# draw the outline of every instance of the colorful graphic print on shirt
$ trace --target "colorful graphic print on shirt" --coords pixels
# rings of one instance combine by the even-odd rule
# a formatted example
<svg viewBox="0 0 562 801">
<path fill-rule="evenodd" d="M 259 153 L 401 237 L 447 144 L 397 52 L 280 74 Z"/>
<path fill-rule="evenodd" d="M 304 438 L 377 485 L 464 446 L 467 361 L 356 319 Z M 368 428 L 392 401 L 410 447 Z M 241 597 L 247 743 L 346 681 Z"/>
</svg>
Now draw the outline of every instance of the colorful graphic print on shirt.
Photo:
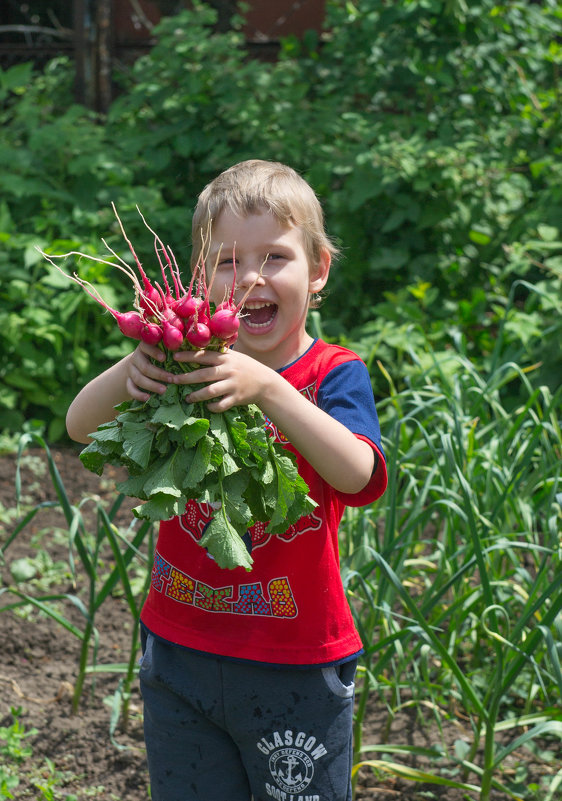
<svg viewBox="0 0 562 801">
<path fill-rule="evenodd" d="M 295 618 L 298 612 L 294 597 L 287 577 L 274 578 L 269 581 L 265 592 L 261 582 L 234 583 L 219 587 L 212 587 L 198 580 L 171 564 L 156 551 L 151 578 L 152 589 L 179 603 L 189 605 L 208 612 L 230 613 L 237 615 L 255 615 L 279 618 Z"/>
</svg>

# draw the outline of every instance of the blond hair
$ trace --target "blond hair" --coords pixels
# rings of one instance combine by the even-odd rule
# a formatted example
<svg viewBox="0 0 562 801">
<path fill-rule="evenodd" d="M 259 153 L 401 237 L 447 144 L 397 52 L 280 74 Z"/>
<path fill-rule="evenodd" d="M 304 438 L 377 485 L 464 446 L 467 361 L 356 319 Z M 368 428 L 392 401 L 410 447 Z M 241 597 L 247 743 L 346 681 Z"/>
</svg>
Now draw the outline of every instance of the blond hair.
<svg viewBox="0 0 562 801">
<path fill-rule="evenodd" d="M 311 186 L 292 168 L 282 163 L 254 159 L 241 162 L 225 170 L 204 188 L 199 196 L 192 222 L 192 239 L 194 247 L 192 254 L 192 268 L 200 255 L 196 248 L 210 225 L 226 209 L 240 217 L 265 211 L 271 213 L 282 226 L 295 226 L 302 232 L 304 248 L 310 268 L 315 268 L 320 262 L 322 250 L 327 250 L 333 256 L 337 255 L 337 249 L 326 234 L 322 207 Z"/>
</svg>

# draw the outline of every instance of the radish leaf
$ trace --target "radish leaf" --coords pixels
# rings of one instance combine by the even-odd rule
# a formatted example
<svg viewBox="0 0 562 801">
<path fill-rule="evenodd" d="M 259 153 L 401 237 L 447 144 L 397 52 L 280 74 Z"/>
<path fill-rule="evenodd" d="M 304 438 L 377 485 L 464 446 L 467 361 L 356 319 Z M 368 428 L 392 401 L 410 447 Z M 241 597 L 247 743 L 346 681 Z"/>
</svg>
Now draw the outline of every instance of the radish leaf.
<svg viewBox="0 0 562 801">
<path fill-rule="evenodd" d="M 133 509 L 135 516 L 154 522 L 183 514 L 187 501 L 191 499 L 211 504 L 218 509 L 200 542 L 221 567 L 251 569 L 252 558 L 243 539 L 248 529 L 258 521 L 268 524 L 268 533 L 282 533 L 301 516 L 309 513 L 317 505 L 307 496 L 308 488 L 298 473 L 294 455 L 272 439 L 266 429 L 264 417 L 255 405 L 235 407 L 221 414 L 209 413 L 202 404 L 193 405 L 184 401 L 186 386 L 169 385 L 163 396 L 152 395 L 147 402 L 129 401 L 118 405 L 116 419 L 103 425 L 92 435 L 93 440 L 82 452 L 80 457 L 85 467 L 101 475 L 106 464 L 125 466 L 129 476 L 116 485 L 120 492 L 145 502 Z"/>
</svg>

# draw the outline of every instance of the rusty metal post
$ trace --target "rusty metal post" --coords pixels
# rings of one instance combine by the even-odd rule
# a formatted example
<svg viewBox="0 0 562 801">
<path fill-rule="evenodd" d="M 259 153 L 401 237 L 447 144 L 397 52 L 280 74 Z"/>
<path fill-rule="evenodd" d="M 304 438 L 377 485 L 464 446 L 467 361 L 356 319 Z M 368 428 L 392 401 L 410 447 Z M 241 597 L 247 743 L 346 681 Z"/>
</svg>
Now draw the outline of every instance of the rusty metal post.
<svg viewBox="0 0 562 801">
<path fill-rule="evenodd" d="M 104 113 L 108 110 L 112 96 L 111 74 L 112 70 L 112 0 L 73 0 L 74 53 L 76 74 L 75 95 L 76 101 L 93 110 Z"/>
<path fill-rule="evenodd" d="M 112 95 L 112 19 L 113 4 L 112 0 L 97 0 L 97 13 L 96 17 L 97 25 L 96 50 L 97 58 L 97 87 L 96 110 L 102 113 L 106 113 L 111 103 Z"/>
<path fill-rule="evenodd" d="M 75 78 L 75 100 L 79 103 L 84 103 L 85 95 L 85 73 L 84 56 L 85 50 L 84 11 L 85 0 L 73 0 L 73 20 L 74 42 Z"/>
<path fill-rule="evenodd" d="M 95 65 L 95 19 L 92 13 L 95 0 L 74 0 L 73 7 L 74 45 L 76 69 L 76 82 L 75 93 L 76 101 L 85 105 L 90 108 L 95 108 L 96 88 Z"/>
</svg>

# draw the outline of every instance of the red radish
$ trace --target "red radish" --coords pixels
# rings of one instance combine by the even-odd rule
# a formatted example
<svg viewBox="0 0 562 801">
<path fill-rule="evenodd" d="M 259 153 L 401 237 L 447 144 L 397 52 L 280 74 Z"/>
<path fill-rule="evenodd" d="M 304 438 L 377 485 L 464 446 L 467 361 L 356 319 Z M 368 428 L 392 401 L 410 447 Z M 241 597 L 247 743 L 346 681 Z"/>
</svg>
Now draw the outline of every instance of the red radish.
<svg viewBox="0 0 562 801">
<path fill-rule="evenodd" d="M 204 312 L 205 311 L 200 311 L 195 315 L 194 320 L 195 323 L 201 323 L 208 327 L 210 326 L 210 320 L 209 315 Z"/>
<path fill-rule="evenodd" d="M 162 293 L 161 287 L 157 285 L 163 297 L 165 304 L 169 306 L 173 304 L 175 300 L 172 294 L 166 277 L 165 268 L 160 258 L 156 241 L 155 243 L 155 250 L 160 267 L 165 289 L 165 293 Z M 173 275 L 171 261 L 166 250 L 164 251 L 168 268 L 172 271 L 172 277 Z M 164 248 L 163 243 L 161 248 Z"/>
<path fill-rule="evenodd" d="M 197 297 L 187 294 L 174 304 L 174 312 L 180 317 L 186 319 L 195 316 L 198 312 L 204 306 L 205 302 L 202 298 Z"/>
<path fill-rule="evenodd" d="M 166 292 L 162 294 L 164 300 L 166 305 L 171 306 L 179 297 L 181 282 L 179 278 L 179 269 L 173 253 L 170 248 L 166 247 L 158 235 L 148 224 L 144 216 L 137 205 L 137 210 L 145 226 L 154 235 L 154 247 L 157 259 L 158 260 L 164 285 Z M 167 268 L 170 272 L 174 286 L 174 290 L 176 294 L 176 299 L 172 296 L 166 275 L 166 268 L 161 259 L 159 248 L 161 249 L 165 259 Z M 160 286 L 158 288 L 162 293 Z"/>
<path fill-rule="evenodd" d="M 162 321 L 162 342 L 167 349 L 173 351 L 178 350 L 183 344 L 184 339 L 182 331 L 166 320 Z"/>
<path fill-rule="evenodd" d="M 212 334 L 218 338 L 224 340 L 228 340 L 238 333 L 240 322 L 236 307 L 232 308 L 224 307 L 215 312 L 211 318 L 210 323 L 210 329 Z"/>
<path fill-rule="evenodd" d="M 263 267 L 267 260 L 261 265 L 258 277 L 249 288 L 237 305 L 233 300 L 236 283 L 236 276 L 235 253 L 233 249 L 233 259 L 234 277 L 230 292 L 229 298 L 218 305 L 210 321 L 210 328 L 213 335 L 222 340 L 229 346 L 236 340 L 240 324 L 240 312 L 246 300 L 262 273 Z"/>
<path fill-rule="evenodd" d="M 181 318 L 169 307 L 164 307 L 164 308 L 160 315 L 161 320 L 169 323 L 173 326 L 177 328 L 182 332 L 184 328 L 184 324 Z"/>
<path fill-rule="evenodd" d="M 204 269 L 199 261 L 194 269 L 188 289 L 183 291 L 183 295 L 173 304 L 173 308 L 176 313 L 184 319 L 192 318 L 200 313 L 205 305 L 205 300 L 197 295 L 193 295 L 193 287 L 196 280 L 198 281 L 199 289 L 201 289 L 201 281 L 204 280 Z"/>
<path fill-rule="evenodd" d="M 139 300 L 139 305 L 141 309 L 149 314 L 153 314 L 162 308 L 163 302 L 160 294 L 156 288 L 150 284 L 148 287 L 145 282 L 145 289 L 140 293 Z"/>
<path fill-rule="evenodd" d="M 220 248 L 211 274 L 207 283 L 205 260 L 211 246 L 211 233 L 210 224 L 206 235 L 202 237 L 202 249 L 187 290 L 182 285 L 179 268 L 173 253 L 150 228 L 141 214 L 144 223 L 154 236 L 154 248 L 162 277 L 163 287 L 156 282 L 151 282 L 145 272 L 125 231 L 114 205 L 114 212 L 123 235 L 135 260 L 137 271 L 105 243 L 115 262 L 76 252 L 51 257 L 42 253 L 59 271 L 77 283 L 115 318 L 122 333 L 127 336 L 152 345 L 162 344 L 165 349 L 174 350 L 189 346 L 200 349 L 208 347 L 219 348 L 232 345 L 236 341 L 240 325 L 240 313 L 256 282 L 247 291 L 237 305 L 234 301 L 236 286 L 236 255 L 233 247 L 232 261 L 234 275 L 231 287 L 226 290 L 224 301 L 218 305 L 211 317 L 210 291 L 217 274 L 220 257 Z M 136 311 L 122 313 L 110 307 L 92 284 L 76 274 L 69 276 L 52 260 L 69 257 L 71 254 L 115 267 L 127 275 L 134 285 Z M 173 295 L 170 287 L 173 283 Z"/>
<path fill-rule="evenodd" d="M 142 330 L 145 324 L 138 312 L 132 311 L 121 314 L 117 312 L 113 311 L 113 315 L 117 321 L 120 331 L 126 336 L 135 339 L 140 339 Z"/>
<path fill-rule="evenodd" d="M 169 251 L 170 256 L 173 263 L 173 268 L 170 264 L 170 271 L 171 271 L 175 289 L 176 298 L 180 298 L 181 296 L 185 294 L 185 290 L 182 284 L 181 279 L 180 270 L 179 268 L 173 252 L 169 246 L 166 251 Z"/>
<path fill-rule="evenodd" d="M 186 337 L 187 341 L 193 346 L 204 350 L 210 342 L 212 337 L 209 327 L 203 323 L 196 323 L 194 322 L 187 332 Z"/>
<path fill-rule="evenodd" d="M 237 276 L 236 263 L 235 251 L 236 243 L 234 243 L 233 248 L 232 260 L 233 272 L 233 279 L 229 295 L 227 299 L 217 306 L 216 311 L 227 309 L 236 311 L 236 305 L 234 302 L 234 295 L 236 287 L 236 280 Z M 261 275 L 261 268 L 260 273 Z"/>
<path fill-rule="evenodd" d="M 115 263 L 101 258 L 75 251 L 57 255 L 48 255 L 39 249 L 40 253 L 62 274 L 79 284 L 84 290 L 88 285 L 95 294 L 88 292 L 96 301 L 104 305 L 98 291 L 88 282 L 78 277 L 76 273 L 72 275 L 66 274 L 52 259 L 65 259 L 72 255 L 81 258 L 86 258 L 98 263 L 104 264 L 117 269 L 126 274 L 132 282 L 135 290 L 135 305 L 142 317 L 145 311 L 152 315 L 157 314 L 161 303 L 160 295 L 143 272 L 145 289 L 143 289 L 133 269 L 102 239 L 107 248 L 119 263 Z M 138 268 L 142 271 L 140 264 Z"/>
<path fill-rule="evenodd" d="M 152 345 L 156 345 L 161 341 L 163 334 L 162 328 L 158 325 L 154 323 L 149 323 L 144 326 L 140 336 L 141 340 L 147 344 Z"/>
<path fill-rule="evenodd" d="M 217 305 L 215 311 L 226 310 L 236 311 L 236 306 L 232 301 L 228 300 L 226 300 Z"/>
<path fill-rule="evenodd" d="M 119 217 L 114 203 L 111 203 L 112 207 L 120 228 L 122 234 L 135 261 L 143 282 L 144 289 L 140 296 L 140 307 L 150 313 L 154 313 L 154 306 L 160 308 L 161 300 L 159 295 L 149 280 L 135 251 L 132 244 L 127 236 L 123 225 Z M 149 304 L 146 308 L 142 300 L 148 300 Z"/>
<path fill-rule="evenodd" d="M 167 318 L 167 322 L 168 322 L 182 332 L 183 332 L 185 327 L 184 323 L 180 317 L 172 312 L 172 314 Z"/>
<path fill-rule="evenodd" d="M 107 304 L 101 296 L 98 290 L 89 282 L 85 279 L 80 278 L 76 273 L 69 275 L 66 273 L 45 254 L 43 254 L 54 267 L 61 273 L 81 286 L 87 294 L 95 300 L 113 316 L 116 321 L 121 332 L 126 336 L 137 340 L 141 338 L 141 333 L 144 323 L 141 316 L 138 312 L 133 311 L 122 313 L 114 309 Z"/>
</svg>

